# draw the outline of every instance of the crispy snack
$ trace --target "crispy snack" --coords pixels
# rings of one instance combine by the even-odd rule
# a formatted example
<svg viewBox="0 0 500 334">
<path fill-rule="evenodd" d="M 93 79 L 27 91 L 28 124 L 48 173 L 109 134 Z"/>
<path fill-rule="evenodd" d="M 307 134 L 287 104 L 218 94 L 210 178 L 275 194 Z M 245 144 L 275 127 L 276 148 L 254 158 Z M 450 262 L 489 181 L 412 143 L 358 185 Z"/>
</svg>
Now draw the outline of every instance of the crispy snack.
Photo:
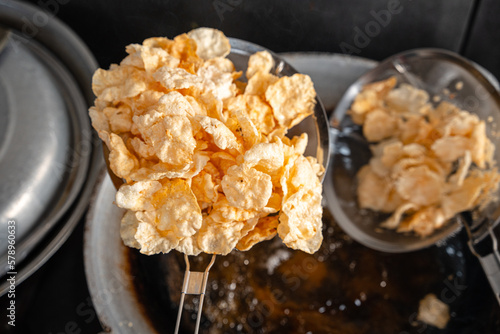
<svg viewBox="0 0 500 334">
<path fill-rule="evenodd" d="M 381 226 L 390 229 L 395 229 L 399 232 L 413 232 L 423 237 L 430 235 L 458 213 L 483 206 L 495 199 L 493 194 L 497 192 L 500 181 L 500 177 L 493 159 L 494 146 L 486 134 L 485 122 L 481 120 L 475 115 L 460 109 L 451 103 L 444 101 L 433 107 L 426 92 L 406 84 L 397 85 L 396 78 L 391 78 L 365 86 L 355 99 L 349 112 L 354 122 L 363 126 L 363 133 L 366 139 L 374 144 L 371 147 L 373 155 L 368 165 L 361 168 L 357 175 L 358 181 L 357 195 L 359 207 L 392 214 Z"/>
<path fill-rule="evenodd" d="M 228 40 L 221 31 L 209 28 L 200 28 L 193 30 L 188 33 L 189 38 L 193 39 L 197 46 L 196 52 L 199 57 L 205 60 L 207 60 L 218 57 L 224 57 L 229 54 L 230 50 L 230 44 Z"/>
<path fill-rule="evenodd" d="M 289 247 L 312 253 L 321 245 L 322 188 L 319 178 L 324 171 L 315 158 L 303 156 L 307 141 L 306 134 L 291 139 L 286 137 L 287 130 L 313 112 L 315 93 L 310 77 L 301 74 L 280 78 L 270 73 L 274 65 L 273 57 L 266 51 L 251 55 L 247 72 L 248 85 L 235 81 L 242 75 L 226 57 L 230 50 L 229 41 L 219 30 L 200 28 L 170 40 L 166 38 L 149 38 L 142 43 L 126 46 L 128 56 L 118 65 L 112 65 L 109 70 L 97 69 L 93 79 L 93 88 L 97 98 L 89 111 L 93 126 L 110 151 L 109 160 L 111 170 L 125 182 L 116 193 L 116 205 L 127 210 L 121 224 L 121 236 L 126 245 L 137 248 L 144 254 L 166 253 L 174 249 L 189 255 L 201 253 L 227 254 L 233 249 L 247 250 L 260 241 L 268 240 L 278 234 Z"/>
<path fill-rule="evenodd" d="M 450 319 L 450 314 L 449 305 L 448 305 L 437 298 L 434 294 L 430 293 L 425 296 L 420 302 L 417 316 L 417 320 L 421 321 L 427 324 L 431 325 L 440 329 L 444 329 L 447 325 Z"/>
</svg>

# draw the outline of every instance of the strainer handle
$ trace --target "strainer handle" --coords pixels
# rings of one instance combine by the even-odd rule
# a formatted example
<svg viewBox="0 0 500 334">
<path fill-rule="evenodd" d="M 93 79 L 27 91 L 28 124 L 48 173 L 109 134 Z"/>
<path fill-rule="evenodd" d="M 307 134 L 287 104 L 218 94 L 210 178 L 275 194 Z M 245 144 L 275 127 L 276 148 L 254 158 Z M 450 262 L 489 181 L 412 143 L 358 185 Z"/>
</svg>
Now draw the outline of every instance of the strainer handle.
<svg viewBox="0 0 500 334">
<path fill-rule="evenodd" d="M 500 306 L 500 263 L 498 259 L 493 252 L 488 255 L 483 257 L 479 257 L 479 260 L 486 275 L 493 291 Z"/>
<path fill-rule="evenodd" d="M 468 245 L 472 253 L 478 258 L 480 263 L 489 282 L 497 300 L 500 306 L 500 255 L 498 238 L 494 227 L 500 228 L 500 219 L 493 224 L 488 226 L 485 238 L 489 237 L 491 241 L 492 249 L 490 253 L 485 255 L 479 254 L 476 248 L 469 224 L 464 224 L 468 233 L 469 237 Z"/>
<path fill-rule="evenodd" d="M 175 334 L 179 333 L 180 324 L 183 308 L 185 296 L 187 294 L 200 295 L 200 298 L 196 323 L 195 330 L 194 334 L 198 334 L 201 318 L 203 305 L 205 294 L 208 278 L 209 271 L 214 263 L 216 258 L 216 254 L 213 254 L 210 262 L 207 266 L 204 272 L 190 271 L 190 265 L 188 256 L 184 253 L 185 264 L 186 262 L 186 267 L 179 306 L 178 313 L 175 330 Z"/>
</svg>

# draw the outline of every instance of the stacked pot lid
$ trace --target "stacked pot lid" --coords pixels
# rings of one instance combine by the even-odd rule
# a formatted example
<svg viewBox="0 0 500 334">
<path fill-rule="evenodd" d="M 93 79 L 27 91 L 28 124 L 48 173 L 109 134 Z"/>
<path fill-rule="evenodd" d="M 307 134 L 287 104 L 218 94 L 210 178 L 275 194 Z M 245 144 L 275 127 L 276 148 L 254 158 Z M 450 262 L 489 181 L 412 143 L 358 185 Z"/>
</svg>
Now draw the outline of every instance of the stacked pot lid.
<svg viewBox="0 0 500 334">
<path fill-rule="evenodd" d="M 91 77 L 97 65 L 92 55 L 78 37 L 50 13 L 26 4 L 7 0 L 0 0 L 0 277 L 5 276 L 9 272 L 16 272 L 17 283 L 25 279 L 45 262 L 69 236 L 85 211 L 99 170 L 102 166 L 100 145 L 92 130 L 87 113 L 88 107 L 92 102 Z M 15 258 L 8 258 L 8 244 L 15 240 Z M 6 280 L 1 279 L 0 294 L 7 292 Z"/>
</svg>

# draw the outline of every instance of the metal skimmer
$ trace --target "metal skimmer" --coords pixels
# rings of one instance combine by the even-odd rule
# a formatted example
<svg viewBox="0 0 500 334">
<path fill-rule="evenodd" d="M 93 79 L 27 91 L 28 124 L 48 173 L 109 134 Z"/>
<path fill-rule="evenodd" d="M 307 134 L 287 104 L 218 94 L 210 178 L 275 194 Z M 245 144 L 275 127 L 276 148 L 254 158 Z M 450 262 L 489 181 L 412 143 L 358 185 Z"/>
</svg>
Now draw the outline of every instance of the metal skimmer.
<svg viewBox="0 0 500 334">
<path fill-rule="evenodd" d="M 364 85 L 394 76 L 400 81 L 425 90 L 432 96 L 448 97 L 443 93 L 447 87 L 453 87 L 455 82 L 462 82 L 463 88 L 455 92 L 453 99 L 455 105 L 470 106 L 468 111 L 485 121 L 487 132 L 497 148 L 493 158 L 500 163 L 500 139 L 493 134 L 500 121 L 500 98 L 498 81 L 484 69 L 452 52 L 438 49 L 416 49 L 397 54 L 387 59 L 353 83 L 339 102 L 330 120 L 333 141 L 330 167 L 326 174 L 325 192 L 328 206 L 342 229 L 354 239 L 366 246 L 379 251 L 394 253 L 414 251 L 440 243 L 457 233 L 464 225 L 469 235 L 469 247 L 474 255 L 478 257 L 498 301 L 500 304 L 500 253 L 498 249 L 498 230 L 500 226 L 500 210 L 498 202 L 489 203 L 488 207 L 462 213 L 428 237 L 422 238 L 416 235 L 406 234 L 377 229 L 382 219 L 380 215 L 360 210 L 357 205 L 356 182 L 356 174 L 361 167 L 369 162 L 372 155 L 368 144 L 348 115 L 348 111 L 353 101 Z M 470 99 L 474 99 L 475 105 L 466 104 Z M 500 189 L 492 196 L 500 198 Z"/>
</svg>

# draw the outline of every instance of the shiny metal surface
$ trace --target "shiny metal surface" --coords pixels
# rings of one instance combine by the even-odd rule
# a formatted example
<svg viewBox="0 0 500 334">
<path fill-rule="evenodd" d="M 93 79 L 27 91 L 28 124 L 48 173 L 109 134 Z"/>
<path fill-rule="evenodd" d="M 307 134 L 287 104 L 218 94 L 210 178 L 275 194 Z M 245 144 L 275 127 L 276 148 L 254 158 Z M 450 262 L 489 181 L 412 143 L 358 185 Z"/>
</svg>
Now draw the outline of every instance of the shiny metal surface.
<svg viewBox="0 0 500 334">
<path fill-rule="evenodd" d="M 90 77 L 97 65 L 89 51 L 67 27 L 54 18 L 32 35 L 27 35 L 22 27 L 40 12 L 38 8 L 19 2 L 0 0 L 0 24 L 10 30 L 0 55 L 0 183 L 0 277 L 7 272 L 6 242 L 7 238 L 7 221 L 16 220 L 16 284 L 20 283 L 44 263 L 68 237 L 86 207 L 101 164 L 99 143 L 91 130 L 87 110 L 92 100 L 88 91 L 82 90 L 81 86 L 90 86 Z M 0 294 L 5 294 L 9 285 L 2 280 Z M 60 45 L 73 52 L 64 52 Z M 67 61 L 79 63 L 73 66 Z"/>
<path fill-rule="evenodd" d="M 118 232 L 123 211 L 113 204 L 116 190 L 109 176 L 103 171 L 104 175 L 91 202 L 90 212 L 87 216 L 84 251 L 86 276 L 93 302 L 104 329 L 125 334 L 142 333 L 156 333 L 145 313 L 136 311 L 143 307 L 129 279 L 131 274 L 128 264 L 127 251 L 121 240 Z M 343 92 L 362 73 L 374 66 L 376 63 L 358 58 L 346 59 L 346 56 L 321 54 L 309 55 L 300 53 L 279 55 L 293 66 L 312 77 L 321 100 L 325 97 L 320 92 L 330 91 Z M 318 82 L 328 83 L 328 89 L 319 86 Z M 335 104 L 334 99 L 329 99 L 330 103 Z M 330 66 L 325 69 L 325 61 Z M 338 76 L 338 71 L 344 75 Z M 317 62 L 318 57 L 323 61 Z M 347 69 L 352 68 L 352 73 Z"/>
<path fill-rule="evenodd" d="M 333 130 L 334 141 L 331 165 L 326 178 L 325 191 L 328 205 L 343 230 L 359 242 L 373 249 L 388 252 L 405 252 L 420 249 L 434 244 L 458 231 L 462 225 L 455 219 L 427 238 L 397 233 L 391 230 L 385 230 L 381 232 L 377 228 L 382 218 L 377 214 L 360 210 L 356 198 L 356 174 L 360 167 L 367 163 L 371 156 L 368 144 L 346 113 L 355 97 L 365 84 L 387 78 L 394 75 L 402 82 L 406 82 L 427 90 L 432 95 L 443 96 L 443 91 L 447 89 L 455 93 L 454 103 L 486 120 L 487 134 L 496 146 L 495 160 L 500 162 L 499 137 L 493 135 L 500 120 L 500 96 L 495 88 L 496 82 L 492 83 L 483 75 L 485 71 L 455 54 L 444 50 L 420 49 L 396 55 L 388 59 L 358 79 L 347 91 L 339 103 L 330 120 Z M 463 82 L 463 88 L 459 91 L 453 88 L 458 81 Z"/>
<path fill-rule="evenodd" d="M 86 105 L 76 86 L 56 61 L 43 49 L 31 43 L 23 43 L 22 37 L 12 33 L 1 55 L 0 72 L 0 93 L 2 104 L 0 115 L 4 129 L 0 139 L 0 229 L 5 232 L 7 221 L 12 219 L 17 222 L 16 235 L 17 242 L 24 255 L 66 211 L 75 199 L 85 178 L 88 166 L 88 157 L 82 156 L 82 140 L 80 130 L 89 132 L 89 126 L 77 117 L 78 109 Z M 0 250 L 6 251 L 7 247 L 6 238 L 1 238 L 0 243 Z M 0 275 L 6 272 L 8 268 L 2 267 Z M 23 259 L 19 255 L 18 262 Z"/>
<path fill-rule="evenodd" d="M 0 27 L 0 53 L 1 53 L 7 42 L 9 35 L 9 30 L 5 28 Z"/>
<path fill-rule="evenodd" d="M 128 267 L 127 250 L 121 239 L 119 232 L 121 218 L 125 211 L 113 204 L 116 190 L 106 170 L 103 168 L 96 192 L 92 199 L 90 208 L 87 217 L 84 246 L 85 271 L 91 297 L 101 324 L 106 331 L 125 334 L 146 333 L 154 333 L 154 329 L 140 311 L 141 305 L 138 297 L 134 292 Z"/>
</svg>

